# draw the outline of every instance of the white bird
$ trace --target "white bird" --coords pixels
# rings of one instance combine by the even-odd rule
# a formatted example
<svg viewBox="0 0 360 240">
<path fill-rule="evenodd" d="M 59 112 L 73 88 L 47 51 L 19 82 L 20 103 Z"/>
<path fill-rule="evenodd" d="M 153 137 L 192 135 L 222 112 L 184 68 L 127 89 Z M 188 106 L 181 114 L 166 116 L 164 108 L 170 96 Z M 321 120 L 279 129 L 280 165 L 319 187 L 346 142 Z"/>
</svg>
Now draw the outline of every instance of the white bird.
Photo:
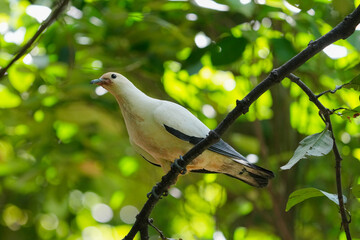
<svg viewBox="0 0 360 240">
<path fill-rule="evenodd" d="M 183 155 L 197 143 L 208 135 L 210 129 L 184 107 L 172 102 L 151 98 L 138 89 L 125 77 L 118 73 L 110 72 L 103 75 L 98 79 L 92 80 L 91 83 L 99 85 L 109 91 L 116 99 L 120 107 L 126 126 L 129 136 L 130 142 L 135 150 L 145 159 L 154 165 L 161 166 L 166 172 L 170 170 L 171 163 L 176 159 Z M 207 149 L 199 156 L 190 163 L 187 167 L 189 171 L 209 173 L 222 173 L 241 180 L 250 185 L 258 187 L 265 187 L 270 179 L 275 175 L 270 171 L 249 163 L 246 158 L 236 151 L 228 144 L 221 140 Z"/>
</svg>

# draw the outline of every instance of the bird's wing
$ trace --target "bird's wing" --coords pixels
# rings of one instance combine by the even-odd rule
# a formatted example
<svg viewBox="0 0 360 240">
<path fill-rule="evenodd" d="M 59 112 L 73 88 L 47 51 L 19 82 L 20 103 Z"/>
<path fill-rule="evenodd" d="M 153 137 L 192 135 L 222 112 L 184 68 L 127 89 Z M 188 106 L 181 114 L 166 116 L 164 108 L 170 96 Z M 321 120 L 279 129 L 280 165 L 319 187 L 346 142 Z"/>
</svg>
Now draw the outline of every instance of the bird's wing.
<svg viewBox="0 0 360 240">
<path fill-rule="evenodd" d="M 141 155 L 146 161 L 154 165 L 159 167 L 161 166 L 159 162 L 154 159 L 149 153 L 144 150 L 134 142 L 130 139 L 130 142 L 135 151 Z"/>
<path fill-rule="evenodd" d="M 171 102 L 164 101 L 155 111 L 155 117 L 157 122 L 165 127 L 166 130 L 177 138 L 195 145 L 196 144 L 206 137 L 210 130 L 209 128 L 205 126 L 202 122 L 186 109 L 179 105 Z M 228 144 L 224 141 L 221 138 L 218 142 L 209 147 L 209 150 L 217 153 L 223 155 L 236 159 L 241 160 L 241 164 L 249 165 L 245 157 L 239 153 Z"/>
<path fill-rule="evenodd" d="M 227 156 L 236 159 L 243 160 L 247 161 L 246 158 L 239 153 L 228 144 L 224 141 L 221 138 L 218 142 L 209 147 L 209 151 L 210 150 L 219 154 Z M 188 142 L 195 145 L 199 142 L 205 138 L 201 138 L 187 135 L 173 128 L 166 125 L 164 125 L 166 130 L 173 135 L 180 139 Z M 247 162 L 242 162 L 243 164 L 247 164 Z"/>
<path fill-rule="evenodd" d="M 156 122 L 163 127 L 166 126 L 170 127 L 186 135 L 200 138 L 204 138 L 209 133 L 210 129 L 205 125 L 197 118 L 193 114 L 183 107 L 175 103 L 167 101 L 161 101 L 158 105 L 154 112 L 154 117 Z"/>
</svg>

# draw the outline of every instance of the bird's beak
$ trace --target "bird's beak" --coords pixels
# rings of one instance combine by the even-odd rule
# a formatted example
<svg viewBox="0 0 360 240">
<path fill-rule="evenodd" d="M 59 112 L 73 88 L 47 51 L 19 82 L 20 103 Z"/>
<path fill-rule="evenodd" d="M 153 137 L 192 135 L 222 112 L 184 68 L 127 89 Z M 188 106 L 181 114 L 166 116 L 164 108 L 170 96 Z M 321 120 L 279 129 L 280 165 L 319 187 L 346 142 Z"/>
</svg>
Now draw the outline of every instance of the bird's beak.
<svg viewBox="0 0 360 240">
<path fill-rule="evenodd" d="M 90 82 L 92 84 L 97 84 L 102 82 L 104 80 L 101 78 L 97 79 L 95 79 Z"/>
</svg>

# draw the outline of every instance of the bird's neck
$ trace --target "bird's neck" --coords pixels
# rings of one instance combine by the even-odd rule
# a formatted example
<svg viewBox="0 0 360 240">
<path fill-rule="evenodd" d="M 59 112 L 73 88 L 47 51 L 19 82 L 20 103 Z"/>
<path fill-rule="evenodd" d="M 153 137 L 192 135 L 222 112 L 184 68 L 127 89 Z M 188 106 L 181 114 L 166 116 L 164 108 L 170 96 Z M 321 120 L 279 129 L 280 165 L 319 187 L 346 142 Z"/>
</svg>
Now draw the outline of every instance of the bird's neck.
<svg viewBox="0 0 360 240">
<path fill-rule="evenodd" d="M 148 96 L 138 89 L 129 81 L 129 82 L 124 83 L 112 92 L 111 93 L 113 94 L 117 101 L 123 114 L 135 114 L 143 109 L 147 107 L 147 105 L 154 99 Z"/>
</svg>

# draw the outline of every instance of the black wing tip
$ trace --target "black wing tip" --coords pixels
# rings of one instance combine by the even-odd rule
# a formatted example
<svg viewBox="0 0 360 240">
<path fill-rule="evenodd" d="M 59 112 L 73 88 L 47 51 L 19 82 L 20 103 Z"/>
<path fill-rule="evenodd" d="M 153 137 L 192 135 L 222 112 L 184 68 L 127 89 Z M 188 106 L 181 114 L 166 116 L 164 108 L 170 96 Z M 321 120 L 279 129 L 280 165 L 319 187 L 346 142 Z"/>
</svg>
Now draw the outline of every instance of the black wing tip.
<svg viewBox="0 0 360 240">
<path fill-rule="evenodd" d="M 267 186 L 269 181 L 270 177 L 266 177 L 262 176 L 249 172 L 249 175 L 256 181 L 257 185 L 254 186 L 257 187 L 262 188 Z M 271 176 L 272 179 L 275 176 Z M 272 171 L 271 173 L 273 174 Z"/>
<path fill-rule="evenodd" d="M 269 178 L 264 177 L 251 173 L 249 173 L 251 177 L 255 180 L 256 184 L 255 184 L 252 182 L 246 181 L 245 179 L 241 179 L 230 174 L 226 174 L 226 172 L 224 175 L 240 180 L 249 185 L 255 187 L 259 188 L 263 188 L 267 186 L 269 181 L 268 182 Z M 209 171 L 205 169 L 193 169 L 195 170 L 190 170 L 190 172 L 196 173 L 215 174 L 221 174 L 218 172 Z"/>
<path fill-rule="evenodd" d="M 262 188 L 267 186 L 270 179 L 274 178 L 275 176 L 275 174 L 271 171 L 263 168 L 256 165 L 251 165 L 256 169 L 260 171 L 256 173 L 249 172 L 249 175 L 256 181 L 258 185 L 256 187 Z"/>
<path fill-rule="evenodd" d="M 269 179 L 273 178 L 274 176 L 273 172 L 265 169 L 268 175 L 266 177 L 264 176 L 259 175 L 249 172 L 248 172 L 251 177 L 255 180 L 256 184 L 255 184 L 252 182 L 247 181 L 244 179 L 239 178 L 234 176 L 230 174 L 226 174 L 226 172 L 224 175 L 240 180 L 249 185 L 255 187 L 259 188 L 263 188 L 267 186 L 269 181 Z M 205 169 L 192 169 L 194 170 L 190 170 L 190 172 L 196 173 L 215 174 L 219 174 L 219 172 L 210 171 Z"/>
<path fill-rule="evenodd" d="M 251 174 L 251 177 L 255 180 L 256 184 L 255 184 L 252 182 L 248 181 L 244 179 L 239 178 L 229 174 L 224 174 L 230 177 L 234 178 L 243 182 L 251 186 L 259 188 L 263 188 L 267 186 L 269 181 L 269 178 L 263 177 L 255 174 Z"/>
<path fill-rule="evenodd" d="M 253 169 L 259 170 L 261 174 L 261 176 L 265 177 L 269 179 L 271 179 L 275 177 L 275 174 L 271 171 L 267 169 L 266 169 L 254 164 L 250 164 L 250 167 Z"/>
<path fill-rule="evenodd" d="M 210 174 L 214 174 L 215 172 L 215 174 L 219 172 L 210 171 L 205 169 L 193 169 L 191 170 L 190 171 L 190 172 L 195 173 L 199 173 Z"/>
<path fill-rule="evenodd" d="M 162 167 L 160 165 L 152 162 L 145 158 L 144 156 L 140 154 L 141 157 L 149 163 L 155 166 L 160 167 Z"/>
</svg>

